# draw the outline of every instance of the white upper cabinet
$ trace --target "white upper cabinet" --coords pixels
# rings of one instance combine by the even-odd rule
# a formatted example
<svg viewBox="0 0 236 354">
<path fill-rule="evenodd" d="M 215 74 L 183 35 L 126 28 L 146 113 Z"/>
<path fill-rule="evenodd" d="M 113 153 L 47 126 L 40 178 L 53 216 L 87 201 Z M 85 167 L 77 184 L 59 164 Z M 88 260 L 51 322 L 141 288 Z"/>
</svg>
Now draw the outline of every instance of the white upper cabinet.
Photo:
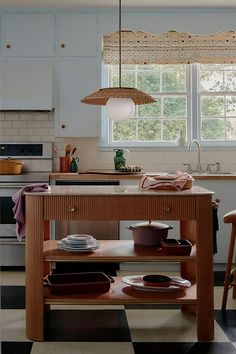
<svg viewBox="0 0 236 354">
<path fill-rule="evenodd" d="M 54 14 L 24 14 L 20 13 L 16 14 L 3 14 L 3 38 L 2 43 L 4 55 L 10 57 L 50 57 L 54 55 L 55 51 L 55 27 Z"/>
<path fill-rule="evenodd" d="M 53 65 L 51 62 L 41 61 L 0 61 L 0 110 L 53 110 L 53 105 L 52 91 L 53 85 Z"/>
<path fill-rule="evenodd" d="M 96 14 L 88 13 L 70 13 L 68 14 L 58 14 L 56 21 L 57 29 L 57 51 L 60 56 L 97 56 L 97 29 Z"/>
<path fill-rule="evenodd" d="M 80 99 L 85 96 L 98 89 L 98 74 L 96 58 L 89 57 L 72 60 L 62 60 L 58 62 L 57 79 L 56 85 L 57 87 L 55 111 L 56 135 L 62 137 L 95 137 L 99 136 L 99 128 L 100 106 L 87 105 L 80 102 Z"/>
</svg>

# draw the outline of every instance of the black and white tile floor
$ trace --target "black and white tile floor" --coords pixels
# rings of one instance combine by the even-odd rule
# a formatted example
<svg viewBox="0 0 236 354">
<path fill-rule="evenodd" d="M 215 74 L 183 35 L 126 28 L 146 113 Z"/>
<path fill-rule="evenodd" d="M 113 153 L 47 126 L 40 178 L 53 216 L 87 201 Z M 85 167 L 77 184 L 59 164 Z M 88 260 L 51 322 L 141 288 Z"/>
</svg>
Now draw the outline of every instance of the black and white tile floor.
<svg viewBox="0 0 236 354">
<path fill-rule="evenodd" d="M 177 306 L 170 306 L 166 307 L 154 305 L 102 306 L 54 306 L 45 322 L 45 342 L 32 342 L 25 337 L 25 322 L 24 271 L 1 271 L 1 312 L 0 316 L 1 328 L 1 354 L 8 354 L 122 354 L 166 354 L 170 353 L 181 354 L 236 354 L 236 300 L 232 300 L 230 290 L 227 305 L 227 311 L 223 312 L 220 310 L 222 297 L 223 287 L 217 283 L 214 289 L 215 297 L 215 339 L 211 342 L 196 342 L 196 316 L 180 312 Z"/>
</svg>

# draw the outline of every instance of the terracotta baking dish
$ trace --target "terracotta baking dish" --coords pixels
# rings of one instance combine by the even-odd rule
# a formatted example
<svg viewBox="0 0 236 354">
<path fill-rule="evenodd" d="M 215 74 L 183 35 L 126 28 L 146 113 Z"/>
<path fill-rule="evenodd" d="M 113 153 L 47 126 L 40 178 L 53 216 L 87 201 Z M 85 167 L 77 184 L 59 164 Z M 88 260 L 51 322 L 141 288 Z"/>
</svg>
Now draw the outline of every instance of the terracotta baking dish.
<svg viewBox="0 0 236 354">
<path fill-rule="evenodd" d="M 162 248 L 165 253 L 171 255 L 190 255 L 192 247 L 192 245 L 190 241 L 186 239 L 165 239 L 167 240 L 162 240 L 160 241 L 161 245 Z"/>
<path fill-rule="evenodd" d="M 52 294 L 59 295 L 82 293 L 105 293 L 109 291 L 111 282 L 114 282 L 113 278 L 110 277 L 101 272 L 85 272 L 83 273 L 71 273 L 51 274 L 47 275 L 44 279 L 44 285 L 50 287 Z"/>
<path fill-rule="evenodd" d="M 0 160 L 0 173 L 1 175 L 6 174 L 13 175 L 17 174 L 21 174 L 22 172 L 23 166 L 23 162 L 19 160 L 8 158 L 6 159 L 4 159 Z"/>
</svg>

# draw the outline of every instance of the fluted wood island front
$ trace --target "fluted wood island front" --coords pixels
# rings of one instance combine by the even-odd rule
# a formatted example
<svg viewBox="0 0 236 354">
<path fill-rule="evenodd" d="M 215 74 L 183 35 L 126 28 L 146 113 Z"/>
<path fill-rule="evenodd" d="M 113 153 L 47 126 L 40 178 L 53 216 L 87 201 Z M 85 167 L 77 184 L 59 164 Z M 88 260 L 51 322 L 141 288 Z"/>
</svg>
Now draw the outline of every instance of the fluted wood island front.
<svg viewBox="0 0 236 354">
<path fill-rule="evenodd" d="M 191 311 L 197 314 L 197 337 L 200 341 L 213 339 L 214 335 L 213 275 L 212 230 L 212 192 L 203 188 L 195 186 L 191 190 L 179 191 L 147 191 L 139 190 L 137 186 L 52 186 L 50 191 L 26 193 L 26 333 L 29 340 L 44 341 L 44 311 L 49 309 L 51 304 L 112 304 L 145 303 L 180 304 L 183 311 Z M 43 278 L 50 270 L 50 264 L 55 261 L 100 262 L 130 262 L 134 261 L 181 262 L 181 275 L 191 281 L 193 285 L 188 290 L 171 293 L 152 293 L 139 291 L 131 288 L 125 284 L 117 277 L 109 292 L 101 295 L 95 294 L 88 294 L 56 296 L 51 294 L 48 288 L 43 287 Z M 50 240 L 50 220 L 179 220 L 181 237 L 191 240 L 194 245 L 190 256 L 167 256 L 156 249 L 136 249 L 132 241 L 102 241 L 99 249 L 92 253 L 84 254 L 71 253 L 57 249 L 56 241 Z"/>
</svg>

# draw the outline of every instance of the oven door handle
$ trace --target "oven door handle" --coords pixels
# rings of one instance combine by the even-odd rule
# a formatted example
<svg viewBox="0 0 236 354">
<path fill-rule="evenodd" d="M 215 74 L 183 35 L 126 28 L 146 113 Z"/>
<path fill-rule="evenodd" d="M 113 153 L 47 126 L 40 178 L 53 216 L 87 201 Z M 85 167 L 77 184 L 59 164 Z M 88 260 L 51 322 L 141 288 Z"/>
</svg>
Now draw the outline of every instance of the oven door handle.
<svg viewBox="0 0 236 354">
<path fill-rule="evenodd" d="M 26 186 L 28 183 L 24 184 L 20 183 L 22 184 L 3 183 L 0 183 L 0 188 L 12 189 L 15 188 L 19 189 Z"/>
</svg>

